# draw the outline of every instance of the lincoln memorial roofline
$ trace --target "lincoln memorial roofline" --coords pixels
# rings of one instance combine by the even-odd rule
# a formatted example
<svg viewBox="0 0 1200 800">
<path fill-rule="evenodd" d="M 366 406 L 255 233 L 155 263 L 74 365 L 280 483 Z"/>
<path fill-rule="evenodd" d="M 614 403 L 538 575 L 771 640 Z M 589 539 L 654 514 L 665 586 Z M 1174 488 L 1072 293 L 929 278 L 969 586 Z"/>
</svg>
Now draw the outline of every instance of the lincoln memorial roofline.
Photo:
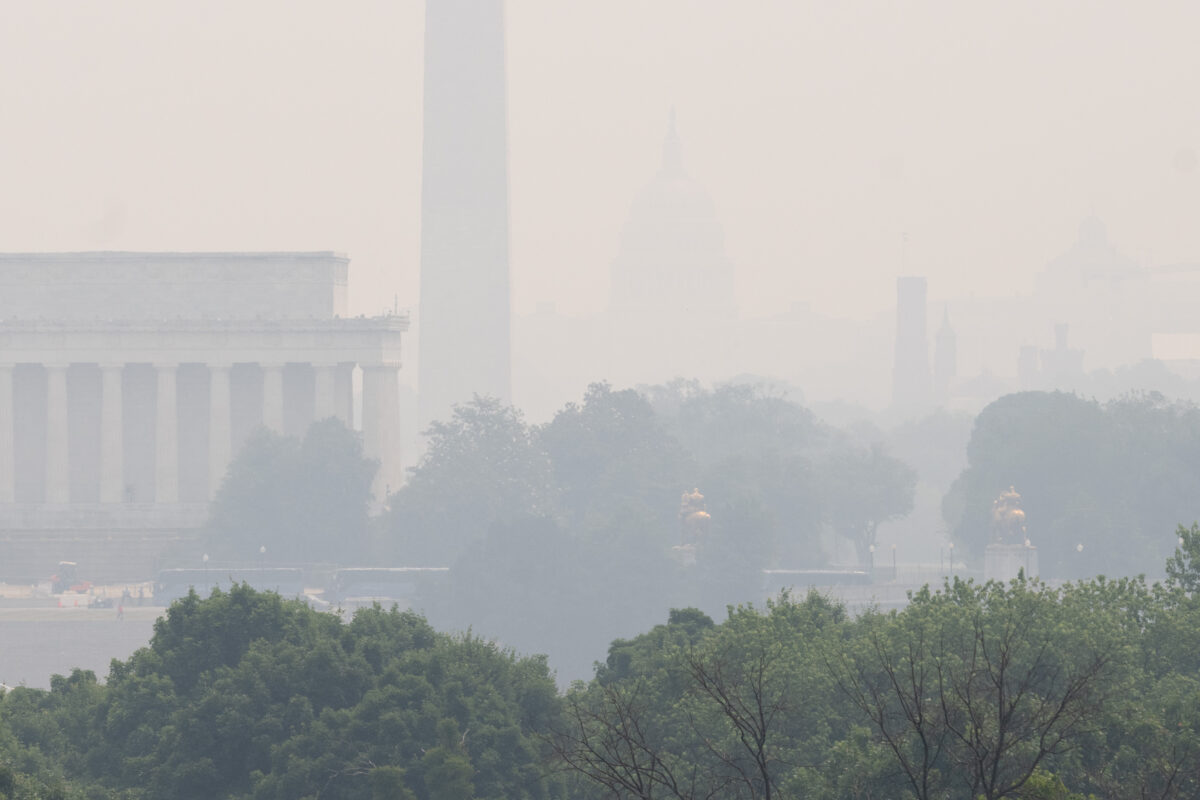
<svg viewBox="0 0 1200 800">
<path fill-rule="evenodd" d="M 337 251 L 64 251 L 60 252 L 0 252 L 0 262 L 13 261 L 58 261 L 81 262 L 148 261 L 227 260 L 231 259 L 248 260 L 311 259 L 349 261 L 348 255 Z"/>
<path fill-rule="evenodd" d="M 115 252 L 0 253 L 0 319 L 112 320 L 125 319 L 327 319 L 347 316 L 348 257 L 330 251 L 278 252 Z"/>
</svg>

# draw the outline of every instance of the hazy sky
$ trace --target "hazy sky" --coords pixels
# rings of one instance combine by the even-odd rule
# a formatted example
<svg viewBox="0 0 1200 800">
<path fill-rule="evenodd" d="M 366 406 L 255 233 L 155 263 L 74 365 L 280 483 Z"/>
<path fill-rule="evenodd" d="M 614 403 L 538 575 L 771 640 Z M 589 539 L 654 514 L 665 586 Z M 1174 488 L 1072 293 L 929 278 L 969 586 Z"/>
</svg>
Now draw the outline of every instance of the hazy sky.
<svg viewBox="0 0 1200 800">
<path fill-rule="evenodd" d="M 891 306 L 896 273 L 928 274 L 931 297 L 1024 291 L 1042 265 L 1069 245 L 1084 214 L 1096 213 L 1125 252 L 1145 263 L 1200 262 L 1200 4 L 1065 2 L 812 3 L 786 0 L 508 0 L 513 286 L 517 313 L 549 300 L 565 313 L 600 311 L 607 299 L 608 271 L 632 197 L 657 169 L 669 107 L 676 106 L 688 171 L 711 193 L 723 220 L 744 314 L 771 314 L 802 301 L 835 315 L 863 316 Z M 0 3 L 0 250 L 151 249 L 334 249 L 352 256 L 351 304 L 356 313 L 417 304 L 419 222 L 422 1 L 309 2 L 122 0 L 110 3 L 49 1 Z M 900 266 L 902 233 L 908 232 L 907 267 Z"/>
</svg>

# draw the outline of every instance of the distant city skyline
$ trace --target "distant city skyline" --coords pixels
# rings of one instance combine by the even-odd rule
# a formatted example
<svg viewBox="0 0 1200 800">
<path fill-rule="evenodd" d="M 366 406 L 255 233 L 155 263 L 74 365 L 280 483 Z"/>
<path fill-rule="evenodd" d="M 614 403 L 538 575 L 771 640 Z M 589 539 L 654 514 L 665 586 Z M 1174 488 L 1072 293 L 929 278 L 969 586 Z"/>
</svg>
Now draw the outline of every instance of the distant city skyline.
<svg viewBox="0 0 1200 800">
<path fill-rule="evenodd" d="M 1074 242 L 1080 220 L 1092 214 L 1104 221 L 1113 244 L 1139 266 L 1200 262 L 1200 53 L 1192 44 L 1200 9 L 1185 4 L 1051 3 L 976 8 L 942 1 L 873 7 L 769 0 L 735 6 L 716 0 L 578 2 L 514 0 L 508 6 L 513 309 L 522 316 L 548 302 L 565 316 L 598 314 L 608 301 L 610 269 L 634 195 L 658 166 L 664 117 L 673 105 L 686 140 L 688 171 L 714 198 L 742 316 L 761 319 L 803 306 L 830 317 L 872 321 L 891 312 L 897 275 L 927 276 L 930 308 L 940 309 L 946 298 L 991 298 L 1033 292 L 1039 271 Z M 7 8 L 0 29 L 0 98 L 7 113 L 0 154 L 0 250 L 337 250 L 351 257 L 351 313 L 418 306 L 423 22 L 422 3 L 333 6 L 315 2 L 254 6 L 217 0 L 197 9 L 133 0 L 118 6 L 24 4 Z M 971 369 L 972 343 L 960 337 L 962 368 Z"/>
</svg>

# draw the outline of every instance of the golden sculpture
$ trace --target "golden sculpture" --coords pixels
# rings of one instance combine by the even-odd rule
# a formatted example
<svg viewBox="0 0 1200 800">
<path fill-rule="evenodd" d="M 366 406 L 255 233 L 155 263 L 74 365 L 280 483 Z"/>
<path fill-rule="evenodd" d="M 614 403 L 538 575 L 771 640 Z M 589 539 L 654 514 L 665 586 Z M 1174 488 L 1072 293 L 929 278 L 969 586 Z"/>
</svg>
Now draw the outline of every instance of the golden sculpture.
<svg viewBox="0 0 1200 800">
<path fill-rule="evenodd" d="M 1025 512 L 1021 507 L 1021 495 L 1016 492 L 1014 487 L 1010 486 L 1009 490 L 1003 491 L 993 504 L 992 519 L 992 542 L 1003 544 L 1021 544 L 1028 545 L 1028 541 Z"/>
<path fill-rule="evenodd" d="M 694 488 L 691 492 L 685 491 L 682 495 L 679 516 L 681 523 L 681 542 L 684 546 L 697 544 L 706 535 L 710 517 L 705 507 L 704 495 Z"/>
</svg>

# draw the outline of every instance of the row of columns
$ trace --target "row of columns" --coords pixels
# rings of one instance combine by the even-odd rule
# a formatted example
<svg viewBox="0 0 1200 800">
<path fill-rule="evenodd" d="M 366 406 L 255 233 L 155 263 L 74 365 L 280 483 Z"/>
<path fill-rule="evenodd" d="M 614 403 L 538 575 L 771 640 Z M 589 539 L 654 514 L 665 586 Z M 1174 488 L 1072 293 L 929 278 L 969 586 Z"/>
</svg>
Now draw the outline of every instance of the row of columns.
<svg viewBox="0 0 1200 800">
<path fill-rule="evenodd" d="M 124 451 L 122 380 L 124 364 L 101 364 L 100 431 L 100 502 L 119 503 L 124 501 Z M 68 364 L 46 364 L 46 419 L 45 502 L 62 505 L 70 502 L 67 376 Z M 177 364 L 154 364 L 157 376 L 155 451 L 155 502 L 165 504 L 179 502 L 179 473 Z M 391 461 L 389 449 L 397 446 L 398 404 L 395 397 L 398 365 L 364 367 L 364 436 L 367 452 L 384 461 Z M 231 365 L 210 364 L 209 475 L 210 494 L 216 492 L 232 457 Z M 14 503 L 15 485 L 13 364 L 0 364 L 0 503 Z M 314 420 L 335 416 L 352 427 L 349 394 L 342 399 L 337 390 L 337 364 L 314 364 Z M 263 425 L 280 434 L 284 428 L 284 364 L 263 364 Z"/>
</svg>

